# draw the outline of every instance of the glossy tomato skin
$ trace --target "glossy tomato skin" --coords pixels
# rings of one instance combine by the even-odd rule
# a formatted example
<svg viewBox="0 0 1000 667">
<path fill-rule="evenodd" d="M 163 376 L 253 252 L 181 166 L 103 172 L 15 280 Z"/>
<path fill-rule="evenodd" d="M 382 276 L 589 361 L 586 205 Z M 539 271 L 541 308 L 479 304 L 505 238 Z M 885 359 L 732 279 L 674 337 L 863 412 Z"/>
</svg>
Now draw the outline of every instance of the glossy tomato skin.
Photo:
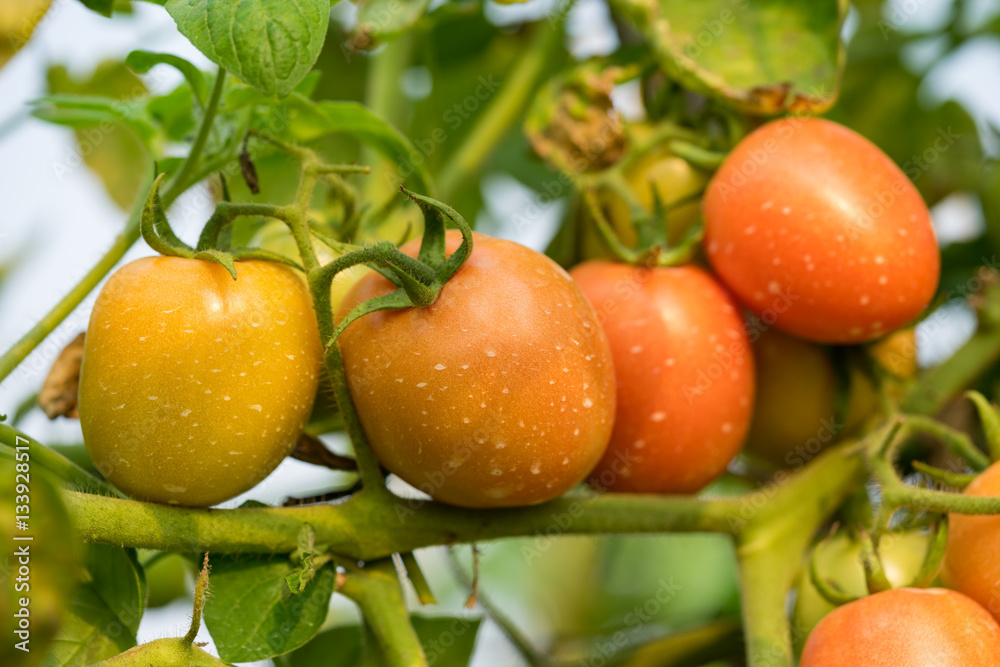
<svg viewBox="0 0 1000 667">
<path fill-rule="evenodd" d="M 97 467 L 120 489 L 133 497 L 156 502 L 193 506 L 214 505 L 250 489 L 272 471 L 292 449 L 310 412 L 320 373 L 321 347 L 309 295 L 300 278 L 290 269 L 274 263 L 255 261 L 238 262 L 235 282 L 223 267 L 209 262 L 171 257 L 140 258 L 118 270 L 99 293 L 89 324 L 80 379 L 79 412 L 86 446 Z"/>
<path fill-rule="evenodd" d="M 838 344 L 869 341 L 902 326 L 920 314 L 934 294 L 939 277 L 940 258 L 928 210 L 907 176 L 871 142 L 843 126 L 818 118 L 791 118 L 771 122 L 747 136 L 728 156 L 708 186 L 703 202 L 706 252 L 716 272 L 748 308 L 778 328 L 805 339 Z"/>
<path fill-rule="evenodd" d="M 1000 516 L 982 516 L 950 514 L 948 544 L 944 561 L 942 577 L 946 585 L 974 599 L 1000 621 L 1000 525 Z M 1000 463 L 994 463 L 985 470 L 964 490 L 963 494 L 975 496 L 1000 496 Z"/>
<path fill-rule="evenodd" d="M 377 459 L 391 472 L 440 501 L 465 507 L 499 507 L 535 504 L 558 497 L 583 480 L 604 453 L 611 432 L 615 407 L 614 375 L 608 343 L 587 300 L 563 269 L 545 256 L 521 245 L 476 233 L 471 257 L 443 288 L 436 302 L 427 308 L 369 314 L 349 325 L 339 339 L 350 391 Z M 393 290 L 386 278 L 372 272 L 361 279 L 346 296 L 338 312 L 338 321 L 355 305 Z M 456 232 L 448 232 L 449 253 L 458 247 L 461 236 Z M 413 241 L 401 249 L 415 256 L 420 245 Z"/>
<path fill-rule="evenodd" d="M 754 390 L 754 360 L 741 316 L 728 294 L 708 273 L 694 266 L 650 269 L 597 260 L 577 266 L 570 272 L 594 306 L 610 342 L 618 385 L 618 410 L 610 446 L 590 480 L 595 487 L 615 491 L 653 493 L 695 493 L 721 474 L 742 446 L 751 415 Z"/>
<path fill-rule="evenodd" d="M 841 606 L 823 618 L 810 635 L 803 652 L 799 667 L 929 667 L 967 667 L 973 665 L 991 666 L 1000 664 L 1000 627 L 990 614 L 970 598 L 950 590 L 901 588 L 878 593 Z"/>
<path fill-rule="evenodd" d="M 847 594 L 860 597 L 868 594 L 862 562 L 860 543 L 843 532 L 838 532 L 833 538 L 816 546 L 810 558 L 815 559 L 821 576 Z M 892 585 L 898 587 L 911 583 L 923 564 L 930 542 L 930 536 L 926 533 L 915 531 L 885 533 L 879 541 L 879 555 L 887 578 Z M 825 599 L 813 584 L 808 569 L 804 568 L 802 574 L 793 614 L 793 634 L 797 640 L 802 640 L 825 616 L 836 608 Z"/>
</svg>

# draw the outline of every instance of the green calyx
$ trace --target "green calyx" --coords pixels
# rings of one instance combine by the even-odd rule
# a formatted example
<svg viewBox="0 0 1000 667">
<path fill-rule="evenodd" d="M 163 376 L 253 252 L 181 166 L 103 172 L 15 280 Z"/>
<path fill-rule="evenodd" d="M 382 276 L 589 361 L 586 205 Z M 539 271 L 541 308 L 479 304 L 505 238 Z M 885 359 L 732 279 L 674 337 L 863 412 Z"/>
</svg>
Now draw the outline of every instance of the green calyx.
<svg viewBox="0 0 1000 667">
<path fill-rule="evenodd" d="M 310 272 L 309 279 L 314 292 L 328 293 L 333 280 L 338 273 L 358 264 L 367 264 L 391 281 L 398 288 L 389 294 L 375 298 L 358 305 L 340 321 L 327 344 L 328 350 L 352 322 L 365 315 L 377 311 L 429 306 L 436 300 L 443 286 L 458 270 L 472 252 L 473 241 L 471 228 L 462 216 L 452 208 L 437 200 L 399 188 L 401 191 L 425 211 L 425 228 L 418 257 L 414 258 L 401 252 L 393 243 L 385 242 L 350 251 L 333 261 Z M 445 245 L 446 219 L 461 231 L 463 239 L 459 248 L 448 257 Z"/>
</svg>

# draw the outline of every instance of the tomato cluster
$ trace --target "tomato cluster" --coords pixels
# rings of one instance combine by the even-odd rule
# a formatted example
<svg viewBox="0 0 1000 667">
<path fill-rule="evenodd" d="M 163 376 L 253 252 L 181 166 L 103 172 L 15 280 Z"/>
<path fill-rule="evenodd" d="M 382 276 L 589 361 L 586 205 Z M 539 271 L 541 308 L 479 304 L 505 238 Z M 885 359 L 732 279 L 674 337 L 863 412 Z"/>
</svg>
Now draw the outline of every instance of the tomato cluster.
<svg viewBox="0 0 1000 667">
<path fill-rule="evenodd" d="M 850 380 L 851 405 L 838 423 L 834 366 L 818 343 L 854 343 L 884 334 L 916 317 L 937 285 L 938 258 L 926 208 L 903 174 L 869 142 L 836 124 L 816 119 L 786 119 L 765 125 L 741 141 L 708 184 L 703 203 L 707 254 L 713 273 L 700 266 L 629 265 L 605 260 L 584 262 L 568 274 L 544 256 L 517 244 L 476 234 L 473 253 L 428 308 L 370 313 L 349 326 L 339 340 L 351 395 L 375 455 L 386 469 L 445 503 L 475 507 L 526 505 L 555 498 L 586 478 L 599 490 L 662 493 L 696 493 L 721 474 L 749 437 L 748 449 L 781 465 L 793 465 L 862 420 L 873 402 L 871 384 L 858 372 Z M 288 269 L 261 262 L 241 262 L 235 283 L 218 265 L 175 257 L 136 261 L 115 274 L 98 299 L 86 344 L 80 410 L 88 449 L 112 482 L 137 498 L 192 505 L 214 504 L 245 490 L 264 477 L 292 448 L 310 408 L 319 377 L 320 346 L 305 284 Z M 665 233 L 673 241 L 694 222 L 688 197 L 705 185 L 705 175 L 665 148 L 655 148 L 631 163 L 626 174 L 634 201 L 654 215 L 667 206 L 682 214 Z M 341 301 L 338 320 L 358 304 L 396 289 L 386 278 L 372 271 L 357 282 Z M 614 228 L 630 243 L 631 207 L 621 198 L 604 196 Z M 757 325 L 745 324 L 741 306 L 758 316 Z M 447 242 L 453 251 L 461 238 L 453 231 Z M 415 257 L 415 241 L 402 249 Z"/>
</svg>

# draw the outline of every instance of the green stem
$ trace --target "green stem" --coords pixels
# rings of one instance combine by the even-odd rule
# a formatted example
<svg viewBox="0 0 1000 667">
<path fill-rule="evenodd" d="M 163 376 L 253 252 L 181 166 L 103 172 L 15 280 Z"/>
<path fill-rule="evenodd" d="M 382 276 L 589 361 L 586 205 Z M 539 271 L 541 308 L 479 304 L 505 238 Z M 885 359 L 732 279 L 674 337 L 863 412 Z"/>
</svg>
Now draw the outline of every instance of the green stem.
<svg viewBox="0 0 1000 667">
<path fill-rule="evenodd" d="M 412 60 L 414 37 L 409 31 L 386 43 L 382 50 L 372 59 L 366 83 L 365 106 L 397 128 L 405 128 L 410 102 L 404 94 L 400 85 L 400 79 Z M 359 159 L 359 163 L 372 166 L 374 177 L 364 181 L 362 188 L 362 200 L 378 204 L 396 196 L 394 181 L 386 177 L 386 171 L 392 168 L 392 161 L 382 157 L 380 153 L 368 145 L 363 145 Z"/>
<path fill-rule="evenodd" d="M 531 667 L 542 667 L 546 662 L 543 655 L 534 646 L 528 638 L 507 615 L 500 610 L 483 591 L 480 583 L 476 592 L 476 601 L 490 619 L 498 626 L 526 663 Z M 447 553 L 449 561 L 456 578 L 464 589 L 472 590 L 475 585 L 472 578 L 467 575 L 454 549 L 448 549 Z"/>
<path fill-rule="evenodd" d="M 204 113 L 202 122 L 187 158 L 182 165 L 171 186 L 185 183 L 197 165 L 197 157 L 201 154 L 212 128 L 214 118 L 217 112 L 224 86 L 226 71 L 220 67 L 217 72 L 214 85 Z M 164 210 L 170 205 L 164 196 Z"/>
<path fill-rule="evenodd" d="M 140 197 L 131 210 L 124 230 L 118 236 L 112 246 L 90 271 L 33 327 L 0 358 L 0 383 L 4 380 L 42 341 L 80 305 L 84 299 L 124 256 L 139 238 L 141 217 L 145 201 Z M 219 97 L 221 96 L 224 71 L 220 68 L 209 105 L 206 109 L 198 135 L 178 174 L 161 197 L 164 211 L 192 184 L 186 180 L 197 164 L 218 108 Z M 148 191 L 152 178 L 142 188 Z"/>
<path fill-rule="evenodd" d="M 769 501 L 766 492 L 738 498 L 708 500 L 681 496 L 611 494 L 582 497 L 566 497 L 538 506 L 497 510 L 464 509 L 434 502 L 375 495 L 363 491 L 340 503 L 275 508 L 215 509 L 190 509 L 67 491 L 66 502 L 80 536 L 87 542 L 124 545 L 171 551 L 226 553 L 289 553 L 297 549 L 297 536 L 305 522 L 316 530 L 316 543 L 327 544 L 334 554 L 365 561 L 434 545 L 475 542 L 515 536 L 533 537 L 521 549 L 529 562 L 549 548 L 552 539 L 565 534 L 695 532 L 732 533 L 739 529 L 741 518 L 758 513 Z"/>
<path fill-rule="evenodd" d="M 915 414 L 934 415 L 950 400 L 969 388 L 977 378 L 1000 359 L 1000 331 L 989 328 L 980 328 L 954 355 L 940 365 L 928 371 L 903 399 L 901 406 L 902 411 Z"/>
<path fill-rule="evenodd" d="M 60 454 L 33 440 L 21 431 L 5 424 L 0 424 L 0 443 L 10 448 L 9 455 L 14 456 L 17 447 L 23 447 L 27 445 L 31 461 L 40 465 L 62 479 L 74 485 L 78 488 L 110 496 L 125 497 L 104 481 L 98 478 Z"/>
<path fill-rule="evenodd" d="M 428 664 L 420 642 L 413 628 L 396 569 L 390 558 L 366 564 L 363 569 L 350 570 L 344 576 L 340 591 L 358 604 L 381 656 L 384 667 L 417 667 Z"/>
<path fill-rule="evenodd" d="M 757 667 L 793 664 L 793 642 L 786 612 L 787 595 L 797 578 L 805 559 L 805 554 L 818 530 L 863 479 L 865 471 L 864 462 L 858 443 L 846 443 L 828 451 L 773 491 L 769 502 L 751 517 L 745 529 L 737 538 L 737 553 L 740 563 L 743 619 L 748 665 Z"/>
<path fill-rule="evenodd" d="M 524 111 L 528 100 L 545 69 L 562 43 L 563 23 L 561 19 L 554 25 L 546 25 L 541 22 L 536 26 L 536 34 L 492 100 L 482 113 L 459 148 L 452 154 L 438 176 L 438 187 L 440 198 L 447 201 L 470 179 L 475 177 L 497 144 L 510 127 Z"/>
</svg>

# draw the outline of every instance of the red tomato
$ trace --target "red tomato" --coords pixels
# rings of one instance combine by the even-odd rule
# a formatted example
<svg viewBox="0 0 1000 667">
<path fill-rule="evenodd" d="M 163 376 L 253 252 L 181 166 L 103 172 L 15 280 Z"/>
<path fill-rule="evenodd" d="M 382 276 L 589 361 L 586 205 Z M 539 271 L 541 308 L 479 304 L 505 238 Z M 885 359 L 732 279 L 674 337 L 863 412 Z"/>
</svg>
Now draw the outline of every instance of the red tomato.
<svg viewBox="0 0 1000 667">
<path fill-rule="evenodd" d="M 698 491 L 723 472 L 742 445 L 751 416 L 754 388 L 753 354 L 739 312 L 727 293 L 704 270 L 691 266 L 650 269 L 603 261 L 589 261 L 574 268 L 570 273 L 594 305 L 610 342 L 618 385 L 618 409 L 611 444 L 590 480 L 597 488 L 634 492 L 689 493 Z"/>
<path fill-rule="evenodd" d="M 907 176 L 871 142 L 843 126 L 817 118 L 789 118 L 767 124 L 746 137 L 729 155 L 708 186 L 704 200 L 705 243 L 709 259 L 722 281 L 756 314 L 766 322 L 802 338 L 829 343 L 855 343 L 875 339 L 911 321 L 925 308 L 935 292 L 940 270 L 939 253 L 927 208 Z"/>
<path fill-rule="evenodd" d="M 495 507 L 533 504 L 556 498 L 583 480 L 601 457 L 610 437 L 615 407 L 614 373 L 608 344 L 590 304 L 566 272 L 544 255 L 515 243 L 475 234 L 473 254 L 442 290 L 436 302 L 427 308 L 369 314 L 348 326 L 340 340 L 350 391 L 375 454 L 384 467 L 438 500 L 466 507 Z M 338 319 L 359 303 L 394 290 L 390 282 L 375 272 L 364 276 L 345 297 L 338 312 Z M 460 234 L 448 232 L 448 248 L 452 251 L 459 246 Z M 403 251 L 416 256 L 418 242 L 403 245 Z"/>
<path fill-rule="evenodd" d="M 947 585 L 974 599 L 987 609 L 1000 621 L 1000 516 L 980 516 L 949 514 L 949 537 L 942 577 Z M 979 475 L 964 491 L 965 495 L 980 496 L 1000 496 L 1000 463 L 994 463 Z"/>
<path fill-rule="evenodd" d="M 988 612 L 966 596 L 944 589 L 924 589 L 902 588 L 871 595 L 837 608 L 822 619 L 810 635 L 803 652 L 799 667 L 948 667 L 994 666 L 1000 664 L 1000 627 Z"/>
</svg>

